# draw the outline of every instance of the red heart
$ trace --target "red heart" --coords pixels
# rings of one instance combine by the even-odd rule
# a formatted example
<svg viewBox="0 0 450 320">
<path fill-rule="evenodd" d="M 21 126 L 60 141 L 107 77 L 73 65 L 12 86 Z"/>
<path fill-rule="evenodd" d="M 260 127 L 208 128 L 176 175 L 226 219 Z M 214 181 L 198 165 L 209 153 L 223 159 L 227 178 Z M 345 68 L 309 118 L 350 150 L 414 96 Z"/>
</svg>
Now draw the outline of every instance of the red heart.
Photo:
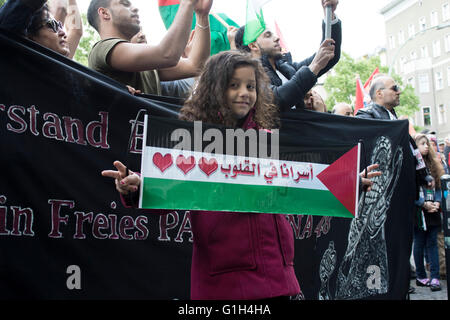
<svg viewBox="0 0 450 320">
<path fill-rule="evenodd" d="M 153 157 L 153 163 L 163 172 L 170 167 L 173 163 L 172 155 L 171 154 L 167 154 L 164 156 L 162 156 L 162 154 L 158 152 L 159 153 L 155 153 Z"/>
<path fill-rule="evenodd" d="M 199 162 L 199 166 L 202 171 L 208 176 L 209 176 L 213 173 L 218 169 L 218 164 L 216 160 L 216 159 L 213 158 L 209 160 L 207 160 L 203 157 L 202 157 Z"/>
<path fill-rule="evenodd" d="M 179 168 L 183 171 L 185 175 L 195 167 L 195 158 L 192 156 L 186 158 L 182 155 L 179 155 L 176 160 L 176 164 L 178 168 Z"/>
</svg>

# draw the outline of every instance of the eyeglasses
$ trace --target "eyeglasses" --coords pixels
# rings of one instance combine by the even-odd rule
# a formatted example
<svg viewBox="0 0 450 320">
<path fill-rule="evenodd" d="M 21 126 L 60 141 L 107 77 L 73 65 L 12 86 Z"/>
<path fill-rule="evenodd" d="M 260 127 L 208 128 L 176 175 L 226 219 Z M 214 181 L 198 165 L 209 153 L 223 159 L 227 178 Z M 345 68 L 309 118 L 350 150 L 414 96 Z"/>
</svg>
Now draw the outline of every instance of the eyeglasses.
<svg viewBox="0 0 450 320">
<path fill-rule="evenodd" d="M 46 21 L 45 21 L 43 25 L 40 27 L 44 27 L 45 26 L 51 29 L 54 33 L 58 33 L 60 31 L 58 30 L 63 30 L 63 25 L 61 21 L 58 21 L 54 19 L 50 19 Z"/>
</svg>

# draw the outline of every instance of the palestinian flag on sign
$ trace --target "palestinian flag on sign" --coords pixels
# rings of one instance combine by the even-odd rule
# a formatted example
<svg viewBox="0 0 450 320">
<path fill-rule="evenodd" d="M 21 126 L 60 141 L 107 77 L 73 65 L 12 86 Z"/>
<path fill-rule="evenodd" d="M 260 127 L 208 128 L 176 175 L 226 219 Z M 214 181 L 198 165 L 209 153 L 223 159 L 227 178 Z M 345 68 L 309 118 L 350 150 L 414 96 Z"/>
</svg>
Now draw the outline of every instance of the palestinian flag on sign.
<svg viewBox="0 0 450 320">
<path fill-rule="evenodd" d="M 245 153 L 235 154 L 239 142 L 234 141 L 230 149 L 230 131 L 222 128 L 208 126 L 199 122 L 195 123 L 152 117 L 145 122 L 141 170 L 143 181 L 141 185 L 140 208 L 155 209 L 194 210 L 312 215 L 344 217 L 352 218 L 357 216 L 359 176 L 359 146 L 325 146 L 313 152 L 304 148 L 300 143 L 296 146 L 283 146 L 283 139 L 279 140 L 280 160 L 271 159 L 271 142 L 278 143 L 276 134 L 262 134 L 253 132 L 258 141 L 245 140 Z M 221 144 L 212 148 L 211 131 L 222 137 L 214 136 L 214 144 L 219 140 Z M 251 146 L 259 146 L 255 156 L 249 156 Z M 183 144 L 183 150 L 178 149 L 180 140 Z M 178 137 L 175 142 L 170 140 L 172 136 Z M 323 163 L 334 157 L 336 161 Z M 202 136 L 209 137 L 203 141 Z"/>
<path fill-rule="evenodd" d="M 222 13 L 220 13 L 215 16 L 210 14 L 209 17 L 210 21 L 211 39 L 211 56 L 219 52 L 229 50 L 230 46 L 227 36 L 227 29 L 224 25 L 219 19 L 220 19 L 224 22 L 230 26 L 234 26 L 239 28 L 239 25 L 237 24 L 226 15 Z M 166 29 L 169 29 L 174 20 L 179 7 L 179 0 L 159 0 L 159 8 L 160 14 Z M 194 16 L 192 28 L 193 30 L 196 24 L 195 15 Z M 215 17 L 218 16 L 219 20 Z"/>
</svg>

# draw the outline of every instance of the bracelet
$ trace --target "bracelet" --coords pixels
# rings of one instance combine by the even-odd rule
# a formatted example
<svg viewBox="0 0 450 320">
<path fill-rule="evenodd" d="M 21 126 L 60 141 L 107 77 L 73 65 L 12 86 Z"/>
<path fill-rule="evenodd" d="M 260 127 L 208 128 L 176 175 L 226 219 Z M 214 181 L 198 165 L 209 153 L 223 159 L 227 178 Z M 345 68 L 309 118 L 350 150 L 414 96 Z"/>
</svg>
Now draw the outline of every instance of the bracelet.
<svg viewBox="0 0 450 320">
<path fill-rule="evenodd" d="M 205 30 L 209 28 L 210 27 L 209 23 L 207 26 L 203 26 L 198 23 L 195 25 L 198 26 L 200 29 Z"/>
</svg>

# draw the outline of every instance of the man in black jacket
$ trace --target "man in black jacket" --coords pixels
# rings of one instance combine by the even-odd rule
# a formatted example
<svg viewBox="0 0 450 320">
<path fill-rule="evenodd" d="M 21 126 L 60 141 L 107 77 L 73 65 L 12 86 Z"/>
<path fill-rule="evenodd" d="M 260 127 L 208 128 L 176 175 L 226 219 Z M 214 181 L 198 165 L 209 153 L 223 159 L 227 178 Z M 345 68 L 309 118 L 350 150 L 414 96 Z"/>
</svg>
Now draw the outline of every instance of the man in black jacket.
<svg viewBox="0 0 450 320">
<path fill-rule="evenodd" d="M 370 88 L 370 95 L 372 102 L 370 105 L 357 111 L 356 117 L 374 119 L 397 120 L 397 116 L 395 112 L 394 108 L 398 106 L 400 102 L 400 96 L 401 92 L 399 87 L 391 76 L 381 75 L 376 78 L 373 81 Z"/>
<path fill-rule="evenodd" d="M 293 62 L 290 53 L 282 55 L 279 37 L 269 29 L 264 30 L 255 41 L 247 45 L 243 45 L 243 38 L 245 26 L 241 27 L 236 34 L 235 40 L 237 48 L 243 51 L 250 52 L 254 58 L 260 58 L 263 65 L 270 79 L 273 92 L 277 103 L 281 111 L 288 111 L 293 107 L 304 108 L 304 98 L 306 94 L 315 84 L 318 78 L 332 68 L 340 60 L 342 34 L 341 23 L 334 13 L 338 4 L 338 0 L 326 0 L 321 2 L 324 9 L 328 6 L 332 6 L 332 28 L 331 39 L 323 39 L 320 47 L 317 53 L 306 59 L 300 62 Z M 322 24 L 323 34 L 325 33 L 325 23 Z"/>
<path fill-rule="evenodd" d="M 401 91 L 394 79 L 386 75 L 380 75 L 374 79 L 370 87 L 370 95 L 372 102 L 370 105 L 357 111 L 356 117 L 368 119 L 391 120 L 396 120 L 398 119 L 394 108 L 400 104 L 400 97 Z M 417 165 L 420 161 L 416 160 L 416 170 L 415 174 L 416 182 L 416 199 L 418 199 L 420 185 L 425 185 L 425 178 L 427 174 L 426 169 L 418 167 Z M 412 150 L 417 150 L 417 147 L 413 138 L 409 137 Z M 414 287 L 410 286 L 409 287 L 408 295 L 415 292 Z M 414 155 L 417 157 L 421 154 L 415 151 Z"/>
</svg>

